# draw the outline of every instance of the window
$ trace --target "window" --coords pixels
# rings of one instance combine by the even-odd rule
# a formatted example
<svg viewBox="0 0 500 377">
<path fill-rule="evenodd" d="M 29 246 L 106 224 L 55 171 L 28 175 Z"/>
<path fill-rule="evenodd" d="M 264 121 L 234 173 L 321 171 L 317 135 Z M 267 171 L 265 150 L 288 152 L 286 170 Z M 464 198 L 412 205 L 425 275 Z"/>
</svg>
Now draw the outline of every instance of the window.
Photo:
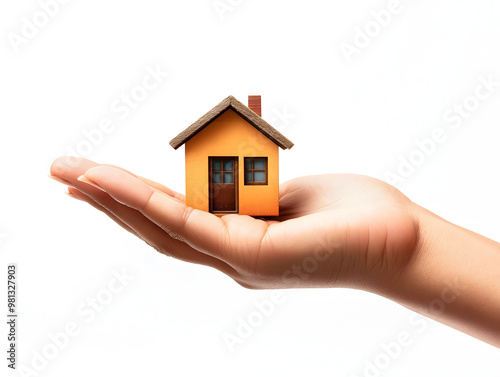
<svg viewBox="0 0 500 377">
<path fill-rule="evenodd" d="M 212 182 L 217 184 L 221 183 L 226 184 L 234 184 L 234 163 L 233 158 L 224 158 L 211 158 L 212 167 L 211 171 L 212 177 Z"/>
<path fill-rule="evenodd" d="M 268 161 L 267 157 L 255 157 L 257 158 L 244 157 L 244 163 L 245 185 L 268 185 Z"/>
</svg>

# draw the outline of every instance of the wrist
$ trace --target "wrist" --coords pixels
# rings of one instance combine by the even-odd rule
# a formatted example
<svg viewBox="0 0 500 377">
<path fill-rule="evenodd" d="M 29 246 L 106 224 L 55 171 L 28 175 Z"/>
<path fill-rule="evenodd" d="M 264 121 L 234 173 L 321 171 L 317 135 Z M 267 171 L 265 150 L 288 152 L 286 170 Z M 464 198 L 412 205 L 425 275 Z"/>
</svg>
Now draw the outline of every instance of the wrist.
<svg viewBox="0 0 500 377">
<path fill-rule="evenodd" d="M 402 281 L 407 281 L 406 277 L 412 268 L 417 262 L 415 261 L 422 251 L 425 241 L 422 236 L 422 220 L 424 208 L 409 201 L 402 206 L 397 208 L 394 213 L 387 215 L 396 219 L 387 225 L 386 234 L 383 251 L 377 253 L 376 249 L 371 251 L 371 254 L 366 256 L 366 262 L 360 263 L 359 274 L 359 280 L 356 280 L 352 287 L 368 291 L 380 295 L 391 298 L 396 294 Z"/>
<path fill-rule="evenodd" d="M 421 314 L 500 347 L 500 321 L 496 313 L 500 312 L 500 273 L 497 266 L 500 265 L 500 244 L 451 223 L 418 205 L 414 205 L 414 215 L 418 225 L 418 238 L 416 246 L 410 259 L 390 288 L 384 291 L 383 295 Z"/>
</svg>

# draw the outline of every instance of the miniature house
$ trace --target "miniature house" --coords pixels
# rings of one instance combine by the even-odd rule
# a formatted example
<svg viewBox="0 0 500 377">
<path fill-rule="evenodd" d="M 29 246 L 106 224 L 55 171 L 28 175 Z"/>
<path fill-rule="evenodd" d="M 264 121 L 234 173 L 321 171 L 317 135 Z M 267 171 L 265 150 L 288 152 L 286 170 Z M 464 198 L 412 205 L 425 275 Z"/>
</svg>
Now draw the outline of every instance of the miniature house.
<svg viewBox="0 0 500 377">
<path fill-rule="evenodd" d="M 261 118 L 261 96 L 249 96 L 249 107 L 236 100 L 233 96 L 229 96 L 169 142 L 175 150 L 185 143 L 186 193 L 186 205 L 216 214 L 228 214 L 232 213 L 255 216 L 279 216 L 279 148 L 290 149 L 294 144 Z"/>
</svg>

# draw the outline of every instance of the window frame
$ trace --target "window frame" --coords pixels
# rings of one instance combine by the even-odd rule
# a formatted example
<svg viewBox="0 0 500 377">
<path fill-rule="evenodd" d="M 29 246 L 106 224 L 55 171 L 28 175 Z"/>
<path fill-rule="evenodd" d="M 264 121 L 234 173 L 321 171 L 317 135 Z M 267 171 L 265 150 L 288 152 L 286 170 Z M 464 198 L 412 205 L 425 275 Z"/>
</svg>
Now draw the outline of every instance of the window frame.
<svg viewBox="0 0 500 377">
<path fill-rule="evenodd" d="M 244 174 L 244 185 L 253 186 L 261 186 L 268 185 L 268 157 L 255 157 L 251 156 L 253 157 L 244 157 L 243 166 Z M 255 182 L 254 179 L 254 173 L 255 171 L 259 172 L 260 171 L 264 171 L 265 173 L 265 181 L 261 182 Z M 254 160 L 257 159 L 264 159 L 265 164 L 265 168 L 263 169 L 254 169 Z M 246 175 L 247 171 L 251 171 L 252 173 L 252 180 L 251 182 L 247 182 Z M 246 164 L 247 159 L 250 159 L 252 161 L 252 165 L 251 169 L 247 169 Z"/>
</svg>

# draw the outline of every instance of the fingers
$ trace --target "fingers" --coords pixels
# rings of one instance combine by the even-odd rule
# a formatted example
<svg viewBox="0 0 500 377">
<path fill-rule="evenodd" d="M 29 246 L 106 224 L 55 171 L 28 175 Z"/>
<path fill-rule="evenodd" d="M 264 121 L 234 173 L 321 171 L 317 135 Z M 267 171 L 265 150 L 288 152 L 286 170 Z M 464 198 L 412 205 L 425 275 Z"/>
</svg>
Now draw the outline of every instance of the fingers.
<svg viewBox="0 0 500 377">
<path fill-rule="evenodd" d="M 60 157 L 53 162 L 50 168 L 50 176 L 54 179 L 62 183 L 73 187 L 80 188 L 85 184 L 78 182 L 77 178 L 81 175 L 87 170 L 98 165 L 95 162 L 85 159 L 73 157 Z"/>
<path fill-rule="evenodd" d="M 140 238 L 160 252 L 181 260 L 193 263 L 201 264 L 216 268 L 228 275 L 233 276 L 237 275 L 234 269 L 221 260 L 199 252 L 182 242 L 171 238 L 160 227 L 149 220 L 140 212 L 118 202 L 101 189 L 92 186 L 78 179 L 86 170 L 100 165 L 90 160 L 63 157 L 56 160 L 51 167 L 51 174 L 59 181 L 70 186 L 67 191 L 72 196 L 89 204 L 104 213 L 123 228 Z M 176 193 L 162 185 L 156 184 L 158 188 L 163 192 L 176 194 L 177 200 L 183 199 L 182 195 Z M 132 174 L 116 167 L 112 168 L 122 171 L 126 174 Z"/>
<path fill-rule="evenodd" d="M 99 204 L 94 200 L 89 197 L 82 192 L 72 187 L 68 187 L 68 191 L 67 194 L 71 197 L 85 202 L 104 213 L 119 225 L 126 230 L 138 237 L 141 238 L 135 231 L 122 221 L 116 216 L 104 207 Z"/>
<path fill-rule="evenodd" d="M 174 191 L 167 187 L 161 184 L 151 180 L 147 178 L 136 175 L 129 171 L 120 167 L 109 164 L 102 164 L 102 166 L 108 166 L 122 170 L 143 181 L 143 182 L 156 189 L 183 202 L 185 202 L 185 197 L 184 195 Z"/>
<path fill-rule="evenodd" d="M 68 190 L 69 195 L 88 203 L 95 208 L 104 213 L 123 228 L 135 235 L 160 252 L 167 255 L 183 261 L 209 266 L 217 269 L 230 276 L 237 276 L 236 271 L 224 262 L 208 255 L 198 252 L 182 242 L 171 238 L 160 228 L 148 220 L 139 212 L 129 207 L 123 205 L 117 202 L 106 194 L 98 199 L 101 203 L 98 202 L 81 191 L 70 187 Z M 106 200 L 104 196 L 105 195 L 110 199 Z"/>
<path fill-rule="evenodd" d="M 87 170 L 93 167 L 99 166 L 99 164 L 87 159 L 70 156 L 65 156 L 59 158 L 54 161 L 50 169 L 50 177 L 66 185 L 76 187 L 82 187 L 82 184 L 77 181 L 77 178 L 83 174 Z M 138 176 L 122 168 L 112 165 L 102 165 L 105 166 L 110 166 L 124 171 L 143 181 L 150 186 L 181 201 L 185 201 L 185 196 L 177 192 L 176 192 L 161 184 L 143 177 Z"/>
<path fill-rule="evenodd" d="M 231 256 L 226 253 L 228 240 L 227 231 L 223 221 L 215 215 L 188 207 L 184 203 L 177 199 L 155 190 L 136 177 L 122 170 L 108 166 L 98 166 L 85 171 L 84 177 L 99 187 L 103 188 L 108 194 L 119 202 L 139 211 L 165 231 L 172 237 L 183 241 L 195 249 L 224 260 L 228 260 Z"/>
</svg>

